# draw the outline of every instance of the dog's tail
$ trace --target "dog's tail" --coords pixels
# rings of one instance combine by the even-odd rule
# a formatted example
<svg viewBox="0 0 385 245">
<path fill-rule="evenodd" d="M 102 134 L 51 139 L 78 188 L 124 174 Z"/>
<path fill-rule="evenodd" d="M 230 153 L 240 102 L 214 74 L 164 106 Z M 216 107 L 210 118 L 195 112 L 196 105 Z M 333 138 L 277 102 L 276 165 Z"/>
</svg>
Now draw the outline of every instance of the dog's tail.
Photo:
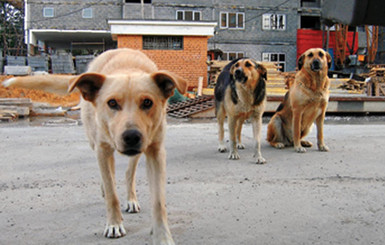
<svg viewBox="0 0 385 245">
<path fill-rule="evenodd" d="M 68 92 L 69 82 L 73 79 L 77 77 L 73 75 L 35 75 L 37 76 L 15 77 L 6 80 L 2 83 L 4 87 L 15 87 L 31 89 L 36 89 L 54 93 L 63 94 L 67 94 Z"/>
</svg>

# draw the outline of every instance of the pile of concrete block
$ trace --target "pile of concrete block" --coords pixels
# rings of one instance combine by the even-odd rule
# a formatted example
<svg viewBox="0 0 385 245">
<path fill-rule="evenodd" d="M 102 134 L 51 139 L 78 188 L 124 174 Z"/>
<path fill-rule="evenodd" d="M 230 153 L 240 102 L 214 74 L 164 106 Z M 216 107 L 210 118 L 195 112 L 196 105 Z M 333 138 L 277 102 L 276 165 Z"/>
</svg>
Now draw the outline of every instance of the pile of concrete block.
<svg viewBox="0 0 385 245">
<path fill-rule="evenodd" d="M 48 72 L 49 67 L 49 63 L 48 60 L 49 60 L 47 56 L 30 56 L 26 59 L 28 59 L 28 64 L 31 68 L 33 72 L 39 72 L 41 71 Z"/>
<path fill-rule="evenodd" d="M 7 75 L 27 75 L 31 74 L 31 67 L 27 66 L 26 65 L 26 57 L 22 56 L 6 56 L 6 61 L 7 65 L 5 66 L 4 67 L 4 74 Z"/>
<path fill-rule="evenodd" d="M 83 73 L 87 70 L 88 64 L 96 57 L 92 55 L 80 55 L 75 57 L 76 69 L 77 74 L 79 74 Z"/>
<path fill-rule="evenodd" d="M 73 58 L 71 54 L 61 54 L 59 55 L 52 55 L 51 57 L 52 69 L 52 73 L 57 74 L 74 74 L 75 72 L 73 60 Z"/>
<path fill-rule="evenodd" d="M 22 56 L 6 56 L 6 61 L 8 66 L 25 66 L 26 64 L 26 57 Z"/>
</svg>

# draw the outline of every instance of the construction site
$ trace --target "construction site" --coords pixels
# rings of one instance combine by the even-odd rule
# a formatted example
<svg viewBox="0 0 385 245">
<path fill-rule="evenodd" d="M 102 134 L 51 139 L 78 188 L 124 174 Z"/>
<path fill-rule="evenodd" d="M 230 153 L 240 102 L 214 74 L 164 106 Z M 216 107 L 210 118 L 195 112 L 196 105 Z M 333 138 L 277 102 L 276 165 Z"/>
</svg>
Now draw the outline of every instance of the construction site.
<svg viewBox="0 0 385 245">
<path fill-rule="evenodd" d="M 165 189 L 155 194 L 166 199 L 168 225 L 174 241 L 166 244 L 207 245 L 261 244 L 278 245 L 326 244 L 377 245 L 385 244 L 385 36 L 385 0 L 277 0 L 261 1 L 247 0 L 229 1 L 185 0 L 175 1 L 153 0 L 57 1 L 9 0 L 0 2 L 0 230 L 0 244 L 156 244 L 154 228 L 154 211 L 161 203 L 153 202 L 150 163 L 141 155 L 134 175 L 136 213 L 129 212 L 130 204 L 129 181 L 130 157 L 114 150 L 104 141 L 90 145 L 87 136 L 97 135 L 96 129 L 84 130 L 80 117 L 80 92 L 62 95 L 29 89 L 3 87 L 2 82 L 13 77 L 54 74 L 79 75 L 86 71 L 90 61 L 104 51 L 115 48 L 135 48 L 148 55 L 161 70 L 169 70 L 185 78 L 188 85 L 187 94 L 176 94 L 168 100 L 167 131 L 157 130 L 165 135 L 164 146 L 167 153 L 167 173 L 164 180 Z M 327 151 L 321 151 L 319 125 L 304 138 L 310 148 L 300 153 L 292 146 L 276 149 L 267 140 L 268 122 L 284 98 L 297 73 L 296 63 L 303 52 L 312 47 L 322 48 L 332 56 L 332 65 L 329 70 L 330 95 L 322 132 Z M 218 149 L 218 128 L 215 117 L 214 89 L 220 72 L 231 60 L 250 56 L 267 69 L 266 87 L 267 101 L 260 134 L 260 143 L 256 142 L 254 125 L 246 120 L 242 130 L 242 145 L 237 161 Z M 104 231 L 109 221 L 108 194 L 102 180 L 106 175 L 98 165 L 98 144 L 116 153 L 107 158 L 112 171 L 116 210 L 124 219 L 118 226 L 128 231 L 125 236 L 108 240 Z M 229 131 L 226 124 L 224 144 L 231 147 Z M 256 155 L 258 146 L 266 163 L 260 164 Z M 100 127 L 107 136 L 108 128 Z"/>
<path fill-rule="evenodd" d="M 385 113 L 385 64 L 375 62 L 377 57 L 383 57 L 383 50 L 379 51 L 379 45 L 383 46 L 385 32 L 377 25 L 364 25 L 353 19 L 352 23 L 343 24 L 336 22 L 331 24 L 324 20 L 323 28 L 319 31 L 305 28 L 297 30 L 297 59 L 302 52 L 311 47 L 321 47 L 332 52 L 333 64 L 328 75 L 331 82 L 329 103 L 327 113 L 350 113 L 359 115 Z M 88 54 L 74 50 L 75 44 L 71 42 L 71 53 L 61 49 L 51 54 L 35 52 L 43 47 L 35 47 L 31 44 L 25 45 L 23 21 L 26 3 L 19 0 L 2 1 L 2 12 L 8 19 L 3 18 L 5 28 L 1 30 L 2 40 L 10 40 L 2 44 L 0 56 L 0 82 L 15 76 L 50 73 L 55 74 L 80 74 L 86 71 L 87 65 L 98 53 Z M 213 96 L 216 80 L 223 67 L 231 60 L 223 60 L 224 52 L 218 48 L 209 50 L 201 50 L 199 55 L 207 53 L 207 60 L 205 65 L 200 64 L 199 72 L 189 64 L 181 74 L 187 74 L 189 86 L 187 95 L 179 95 L 171 100 L 168 110 L 169 116 L 179 118 L 214 118 L 214 101 Z M 5 88 L 0 85 L 0 120 L 5 122 L 23 118 L 38 116 L 65 116 L 68 110 L 72 111 L 79 102 L 79 94 L 74 94 L 63 96 L 37 91 L 15 88 Z M 273 55 L 269 61 L 261 61 L 267 69 L 267 97 L 266 114 L 273 114 L 287 91 L 288 85 L 294 78 L 297 70 L 287 70 L 287 65 Z M 334 8 L 328 8 L 330 2 L 326 1 L 319 11 L 322 18 L 333 19 Z M 162 63 L 165 59 L 157 58 L 156 54 L 148 52 L 149 57 L 154 57 L 161 69 L 168 69 Z M 305 1 L 301 1 L 302 8 L 298 11 L 307 12 L 306 6 L 311 6 L 310 10 L 315 7 Z M 83 48 L 84 52 L 97 44 L 89 42 L 88 48 Z M 125 47 L 119 40 L 124 40 L 118 37 L 118 47 Z M 359 24 L 362 30 L 359 36 L 356 31 Z M 310 19 L 305 16 L 303 25 Z M 343 18 L 352 17 L 347 15 L 335 18 Z M 362 47 L 358 47 L 359 39 Z M 85 41 L 82 45 L 88 45 Z M 202 74 L 205 70 L 208 74 Z"/>
</svg>

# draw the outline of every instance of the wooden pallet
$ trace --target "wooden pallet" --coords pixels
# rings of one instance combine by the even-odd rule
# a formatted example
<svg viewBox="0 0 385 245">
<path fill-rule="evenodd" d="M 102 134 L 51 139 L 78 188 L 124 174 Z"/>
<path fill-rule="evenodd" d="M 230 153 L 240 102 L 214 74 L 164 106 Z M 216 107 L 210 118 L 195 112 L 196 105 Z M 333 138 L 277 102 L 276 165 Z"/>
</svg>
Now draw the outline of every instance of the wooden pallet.
<svg viewBox="0 0 385 245">
<path fill-rule="evenodd" d="M 193 99 L 192 99 L 182 102 L 175 103 L 168 106 L 167 111 L 168 115 L 173 117 L 182 118 L 188 117 L 194 114 L 204 111 L 208 110 L 214 107 L 214 101 L 213 96 L 204 96 Z"/>
</svg>

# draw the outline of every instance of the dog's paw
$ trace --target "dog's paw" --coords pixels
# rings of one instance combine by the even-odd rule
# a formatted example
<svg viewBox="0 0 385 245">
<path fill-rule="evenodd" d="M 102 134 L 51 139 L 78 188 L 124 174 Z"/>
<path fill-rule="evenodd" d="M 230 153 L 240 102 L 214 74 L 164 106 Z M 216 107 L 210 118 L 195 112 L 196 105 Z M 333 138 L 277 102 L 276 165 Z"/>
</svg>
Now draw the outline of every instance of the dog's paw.
<svg viewBox="0 0 385 245">
<path fill-rule="evenodd" d="M 285 148 L 285 145 L 283 143 L 279 142 L 277 143 L 273 146 L 277 149 L 281 149 Z"/>
<path fill-rule="evenodd" d="M 152 229 L 151 234 L 153 237 L 153 244 L 156 245 L 160 244 L 161 245 L 175 245 L 175 244 L 172 237 L 170 232 L 169 231 L 157 232 L 154 233 Z"/>
<path fill-rule="evenodd" d="M 298 153 L 305 153 L 306 151 L 306 149 L 304 147 L 300 146 L 299 147 L 295 147 L 295 151 Z"/>
<path fill-rule="evenodd" d="M 329 149 L 326 145 L 318 145 L 319 152 L 320 151 L 326 152 L 330 150 Z"/>
<path fill-rule="evenodd" d="M 129 213 L 136 213 L 140 212 L 140 208 L 141 210 L 139 203 L 136 201 L 127 201 L 126 203 L 126 207 L 125 211 Z"/>
<path fill-rule="evenodd" d="M 230 152 L 228 159 L 229 158 L 231 160 L 236 160 L 240 159 L 240 157 L 237 151 L 234 151 Z"/>
<path fill-rule="evenodd" d="M 108 238 L 118 238 L 122 237 L 127 234 L 126 233 L 125 228 L 124 229 L 123 224 L 113 225 L 111 225 L 107 224 L 105 229 L 104 232 L 104 236 Z"/>
<path fill-rule="evenodd" d="M 262 157 L 258 157 L 256 161 L 256 164 L 265 164 L 266 162 L 266 160 Z"/>
<path fill-rule="evenodd" d="M 304 140 L 302 140 L 301 143 L 302 147 L 312 147 L 313 145 L 310 141 Z"/>
<path fill-rule="evenodd" d="M 245 149 L 245 148 L 244 144 L 240 143 L 237 143 L 237 149 Z"/>
<path fill-rule="evenodd" d="M 226 146 L 224 144 L 220 144 L 218 147 L 218 151 L 222 153 L 226 152 L 227 150 Z"/>
</svg>

